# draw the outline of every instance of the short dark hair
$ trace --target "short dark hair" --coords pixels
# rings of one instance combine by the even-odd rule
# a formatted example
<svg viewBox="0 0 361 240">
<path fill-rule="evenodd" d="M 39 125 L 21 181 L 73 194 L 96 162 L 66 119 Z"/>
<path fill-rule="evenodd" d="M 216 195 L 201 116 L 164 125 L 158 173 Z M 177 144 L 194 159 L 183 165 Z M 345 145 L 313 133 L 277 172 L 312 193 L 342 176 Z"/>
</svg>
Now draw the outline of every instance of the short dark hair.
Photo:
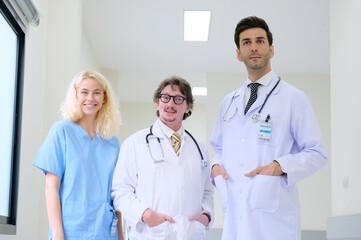
<svg viewBox="0 0 361 240">
<path fill-rule="evenodd" d="M 249 17 L 242 19 L 237 25 L 235 30 L 234 39 L 236 45 L 239 50 L 240 39 L 239 38 L 240 33 L 248 29 L 253 28 L 261 28 L 265 30 L 267 35 L 268 43 L 269 41 L 269 46 L 272 46 L 273 42 L 273 38 L 268 26 L 264 19 L 254 16 L 249 16 Z"/>
<path fill-rule="evenodd" d="M 191 108 L 190 109 L 188 113 L 184 113 L 183 120 L 184 120 L 192 114 L 193 105 L 194 99 L 192 94 L 192 90 L 190 84 L 184 79 L 178 76 L 172 76 L 168 78 L 167 78 L 160 83 L 158 87 L 155 91 L 153 96 L 153 100 L 156 104 L 158 99 L 159 102 L 160 95 L 164 88 L 168 86 L 169 84 L 173 90 L 175 86 L 178 86 L 180 91 L 186 98 L 187 105 Z M 159 118 L 159 112 L 157 109 L 156 113 Z"/>
</svg>

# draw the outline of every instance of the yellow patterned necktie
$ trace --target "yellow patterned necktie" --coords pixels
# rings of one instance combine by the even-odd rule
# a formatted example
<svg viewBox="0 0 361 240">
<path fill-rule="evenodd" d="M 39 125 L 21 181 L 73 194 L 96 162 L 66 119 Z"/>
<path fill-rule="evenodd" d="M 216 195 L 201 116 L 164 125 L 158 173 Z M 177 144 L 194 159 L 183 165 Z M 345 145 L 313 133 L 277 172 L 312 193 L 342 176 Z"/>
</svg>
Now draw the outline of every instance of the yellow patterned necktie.
<svg viewBox="0 0 361 240">
<path fill-rule="evenodd" d="M 180 137 L 179 133 L 175 132 L 174 132 L 171 137 L 172 141 L 172 146 L 177 156 L 179 156 L 180 150 L 180 146 L 181 140 L 180 142 Z"/>
</svg>

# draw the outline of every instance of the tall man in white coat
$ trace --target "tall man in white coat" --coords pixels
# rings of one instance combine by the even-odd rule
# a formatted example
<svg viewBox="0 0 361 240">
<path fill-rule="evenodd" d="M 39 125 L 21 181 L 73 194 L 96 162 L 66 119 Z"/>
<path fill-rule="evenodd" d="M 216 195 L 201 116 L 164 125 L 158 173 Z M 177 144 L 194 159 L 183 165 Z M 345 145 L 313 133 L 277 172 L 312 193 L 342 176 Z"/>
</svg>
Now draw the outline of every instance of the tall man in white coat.
<svg viewBox="0 0 361 240">
<path fill-rule="evenodd" d="M 241 88 L 234 91 L 226 96 L 220 106 L 219 113 L 210 143 L 216 153 L 212 163 L 212 177 L 220 195 L 224 219 L 223 240 L 301 240 L 300 219 L 300 209 L 296 183 L 309 176 L 324 166 L 328 161 L 320 132 L 309 98 L 302 92 L 281 79 L 271 68 L 270 60 L 274 55 L 274 49 L 272 35 L 267 24 L 263 19 L 253 16 L 241 20 L 236 27 L 234 36 L 237 47 L 237 57 L 239 61 L 244 63 L 248 72 L 248 78 Z"/>
<path fill-rule="evenodd" d="M 214 218 L 213 207 L 213 187 L 211 183 L 208 154 L 205 145 L 183 128 L 182 121 L 192 114 L 193 100 L 191 88 L 187 81 L 179 77 L 171 77 L 162 81 L 152 97 L 156 105 L 158 119 L 151 126 L 132 135 L 123 142 L 114 174 L 111 194 L 115 208 L 122 214 L 126 221 L 128 235 L 131 240 L 199 240 L 205 239 L 205 231 L 210 225 Z"/>
</svg>

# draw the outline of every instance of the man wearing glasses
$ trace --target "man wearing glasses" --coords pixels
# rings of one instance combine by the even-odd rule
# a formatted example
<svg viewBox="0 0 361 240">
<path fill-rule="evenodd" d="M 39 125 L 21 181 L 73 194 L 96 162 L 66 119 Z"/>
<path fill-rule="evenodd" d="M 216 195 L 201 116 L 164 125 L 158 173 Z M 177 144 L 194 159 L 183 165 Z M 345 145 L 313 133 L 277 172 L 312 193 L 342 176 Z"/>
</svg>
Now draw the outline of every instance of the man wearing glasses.
<svg viewBox="0 0 361 240">
<path fill-rule="evenodd" d="M 183 120 L 192 114 L 193 100 L 191 88 L 188 82 L 180 77 L 172 77 L 162 81 L 154 94 L 153 99 L 156 105 L 158 120 L 149 128 L 144 129 L 130 136 L 123 142 L 114 174 L 111 195 L 116 209 L 122 213 L 126 221 L 129 238 L 138 240 L 149 239 L 176 240 L 200 240 L 205 239 L 205 231 L 210 225 L 214 218 L 213 211 L 213 190 L 209 177 L 210 173 L 208 155 L 205 145 L 184 129 L 182 125 Z"/>
</svg>

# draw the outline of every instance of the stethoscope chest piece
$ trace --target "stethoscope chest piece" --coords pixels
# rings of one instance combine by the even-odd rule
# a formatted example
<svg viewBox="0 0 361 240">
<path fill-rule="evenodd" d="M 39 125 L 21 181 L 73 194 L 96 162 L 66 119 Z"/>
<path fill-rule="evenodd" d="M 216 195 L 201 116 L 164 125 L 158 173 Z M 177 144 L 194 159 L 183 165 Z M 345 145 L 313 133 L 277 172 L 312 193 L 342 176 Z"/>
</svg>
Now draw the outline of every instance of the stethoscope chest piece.
<svg viewBox="0 0 361 240">
<path fill-rule="evenodd" d="M 277 82 L 270 92 L 269 93 L 265 99 L 260 109 L 257 114 L 252 115 L 252 122 L 254 123 L 258 123 L 260 120 L 260 114 L 267 101 L 269 97 L 273 92 L 278 85 L 281 79 L 280 80 L 280 76 Z M 269 119 L 268 117 L 267 121 L 267 123 Z"/>
<path fill-rule="evenodd" d="M 255 123 L 259 122 L 260 118 L 260 115 L 259 114 L 256 114 L 252 115 L 252 122 Z"/>
<path fill-rule="evenodd" d="M 205 167 L 204 168 L 208 167 L 207 161 L 206 161 L 202 159 L 201 163 L 201 167 Z"/>
</svg>

